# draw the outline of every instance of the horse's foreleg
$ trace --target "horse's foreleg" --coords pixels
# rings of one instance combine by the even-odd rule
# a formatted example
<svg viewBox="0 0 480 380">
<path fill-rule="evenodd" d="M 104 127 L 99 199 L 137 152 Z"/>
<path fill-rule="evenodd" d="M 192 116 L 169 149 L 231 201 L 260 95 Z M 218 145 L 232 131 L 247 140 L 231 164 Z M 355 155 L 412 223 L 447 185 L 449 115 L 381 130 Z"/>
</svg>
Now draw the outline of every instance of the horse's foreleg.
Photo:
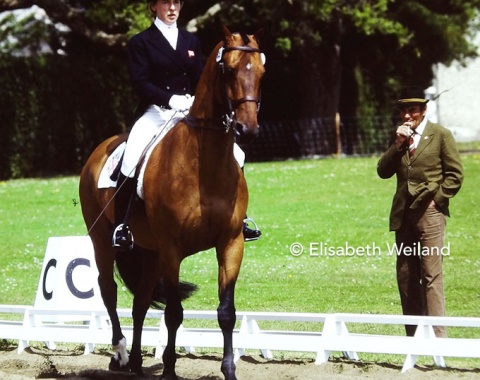
<svg viewBox="0 0 480 380">
<path fill-rule="evenodd" d="M 234 301 L 234 291 L 235 283 L 230 283 L 220 295 L 220 303 L 217 310 L 219 326 L 221 328 L 224 340 L 223 355 L 221 370 L 227 380 L 236 380 L 235 372 L 236 368 L 234 361 L 233 346 L 233 331 L 236 320 Z"/>
<path fill-rule="evenodd" d="M 224 339 L 224 349 L 221 370 L 224 375 L 226 380 L 236 380 L 233 347 L 233 331 L 236 321 L 234 298 L 235 286 L 239 271 L 243 255 L 243 237 L 240 242 L 233 248 L 226 250 L 222 253 L 217 251 L 217 257 L 219 265 L 219 306 L 217 310 L 218 320 Z"/>
</svg>

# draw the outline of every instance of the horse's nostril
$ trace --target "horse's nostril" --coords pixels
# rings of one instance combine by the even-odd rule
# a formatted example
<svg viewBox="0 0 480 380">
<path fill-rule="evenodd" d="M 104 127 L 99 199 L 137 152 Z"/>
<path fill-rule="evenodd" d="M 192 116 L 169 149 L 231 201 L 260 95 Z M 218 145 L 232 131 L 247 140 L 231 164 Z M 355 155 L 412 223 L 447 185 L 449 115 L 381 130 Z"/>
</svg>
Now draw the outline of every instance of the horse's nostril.
<svg viewBox="0 0 480 380">
<path fill-rule="evenodd" d="M 257 124 L 253 127 L 249 127 L 248 125 L 241 123 L 237 122 L 235 126 L 235 131 L 236 137 L 238 142 L 248 143 L 252 141 L 257 137 L 259 133 L 259 128 Z"/>
<path fill-rule="evenodd" d="M 235 135 L 237 138 L 242 136 L 243 134 L 243 127 L 241 123 L 236 123 L 235 126 L 234 131 Z"/>
<path fill-rule="evenodd" d="M 238 123 L 238 121 L 235 125 L 235 132 L 237 136 L 240 136 L 244 135 L 244 125 L 242 123 Z"/>
</svg>

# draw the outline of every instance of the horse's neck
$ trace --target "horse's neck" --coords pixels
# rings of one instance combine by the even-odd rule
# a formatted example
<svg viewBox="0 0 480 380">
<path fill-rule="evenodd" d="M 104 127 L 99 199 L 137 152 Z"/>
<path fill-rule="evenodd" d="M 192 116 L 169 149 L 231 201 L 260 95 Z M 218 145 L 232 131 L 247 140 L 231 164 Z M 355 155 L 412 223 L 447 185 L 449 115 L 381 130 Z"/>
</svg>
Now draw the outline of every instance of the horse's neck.
<svg viewBox="0 0 480 380">
<path fill-rule="evenodd" d="M 221 178 L 228 175 L 234 165 L 235 159 L 233 153 L 234 136 L 232 130 L 225 132 L 222 123 L 220 114 L 207 114 L 200 116 L 207 120 L 211 120 L 205 125 L 201 125 L 194 127 L 190 127 L 190 132 L 196 143 L 198 162 L 200 172 L 204 173 L 208 172 L 208 178 Z"/>
<path fill-rule="evenodd" d="M 199 165 L 210 168 L 219 173 L 224 169 L 228 168 L 232 161 L 234 161 L 233 148 L 233 136 L 232 132 L 226 133 L 222 131 L 210 130 L 203 129 L 197 131 L 198 147 L 198 155 Z"/>
<path fill-rule="evenodd" d="M 199 160 L 210 167 L 221 166 L 227 164 L 229 160 L 233 160 L 233 145 L 234 139 L 232 130 L 225 132 L 222 116 L 225 112 L 225 106 L 219 103 L 216 93 L 222 90 L 219 86 L 218 78 L 214 69 L 211 65 L 209 71 L 204 72 L 201 78 L 195 95 L 196 99 L 190 111 L 190 116 L 200 124 L 197 127 L 193 128 L 198 140 L 199 152 Z M 213 81 L 207 78 L 215 78 Z"/>
</svg>

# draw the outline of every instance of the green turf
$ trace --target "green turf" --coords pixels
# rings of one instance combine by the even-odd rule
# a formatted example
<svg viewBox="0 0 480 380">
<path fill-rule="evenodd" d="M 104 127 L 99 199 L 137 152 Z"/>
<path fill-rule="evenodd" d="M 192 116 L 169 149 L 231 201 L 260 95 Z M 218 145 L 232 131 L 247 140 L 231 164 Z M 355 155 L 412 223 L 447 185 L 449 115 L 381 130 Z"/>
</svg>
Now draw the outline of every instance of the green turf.
<svg viewBox="0 0 480 380">
<path fill-rule="evenodd" d="M 243 311 L 313 312 L 324 313 L 339 312 L 389 314 L 401 314 L 395 279 L 395 257 L 388 254 L 388 247 L 393 244 L 394 234 L 388 231 L 388 216 L 396 179 L 382 180 L 376 174 L 377 157 L 363 158 L 335 158 L 247 164 L 245 171 L 250 193 L 249 216 L 253 217 L 263 232 L 261 239 L 247 244 L 236 293 L 236 308 Z M 86 233 L 78 202 L 78 177 L 14 180 L 0 183 L 0 233 L 2 244 L 0 259 L 0 304 L 22 304 L 33 305 L 47 240 L 51 236 L 82 235 Z M 465 171 L 465 182 L 460 192 L 451 202 L 452 217 L 448 220 L 446 242 L 450 247 L 450 255 L 444 257 L 444 266 L 448 316 L 480 316 L 478 281 L 480 270 L 480 259 L 478 255 L 480 202 L 478 196 L 480 185 L 480 154 L 462 155 Z M 184 302 L 184 309 L 214 310 L 217 306 L 217 267 L 214 253 L 207 250 L 183 261 L 181 279 L 198 284 L 199 290 L 195 296 Z M 358 252 L 370 250 L 371 255 L 321 255 L 328 247 L 336 252 L 348 249 Z M 450 336 L 480 336 L 480 332 L 473 329 L 454 329 Z M 131 307 L 131 300 L 126 291 L 121 290 L 119 307 Z M 303 255 L 293 256 L 289 249 L 296 242 L 304 247 Z M 396 332 L 403 333 L 399 325 Z"/>
</svg>

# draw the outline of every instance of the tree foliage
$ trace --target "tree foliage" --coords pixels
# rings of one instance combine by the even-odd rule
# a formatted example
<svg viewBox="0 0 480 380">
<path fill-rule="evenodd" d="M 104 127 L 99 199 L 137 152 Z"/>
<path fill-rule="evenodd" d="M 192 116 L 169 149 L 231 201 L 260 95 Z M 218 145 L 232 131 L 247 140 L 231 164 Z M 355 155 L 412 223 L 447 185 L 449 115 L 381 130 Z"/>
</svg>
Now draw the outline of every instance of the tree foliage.
<svg viewBox="0 0 480 380">
<path fill-rule="evenodd" d="M 187 1 L 182 13 L 184 25 L 192 25 L 203 38 L 205 47 L 210 48 L 215 43 L 214 20 L 218 18 L 231 27 L 251 30 L 262 27 L 266 30 L 265 48 L 275 59 L 273 69 L 283 73 L 285 60 L 290 76 L 303 86 L 310 84 L 305 90 L 296 91 L 305 95 L 296 116 L 306 117 L 327 114 L 340 108 L 340 89 L 346 87 L 342 81 L 343 61 L 349 60 L 350 71 L 347 76 L 352 76 L 352 65 L 371 84 L 374 96 L 384 100 L 381 91 L 389 96 L 404 82 L 416 81 L 428 86 L 432 78 L 432 65 L 440 62 L 448 64 L 453 60 L 463 60 L 476 54 L 476 47 L 469 42 L 470 35 L 478 30 L 478 11 L 480 0 L 402 0 L 360 0 L 264 0 L 218 1 L 206 0 L 201 2 Z M 71 32 L 105 49 L 105 54 L 114 49 L 123 49 L 129 36 L 148 26 L 151 21 L 144 1 L 110 0 L 0 0 L 0 11 L 31 7 L 35 5 L 43 9 L 54 23 L 67 26 Z M 50 27 L 43 31 L 37 26 L 37 34 L 32 34 L 33 22 L 23 22 L 30 27 L 13 31 L 25 45 L 38 43 L 41 34 L 57 34 L 56 38 L 48 38 L 55 47 L 64 43 L 61 30 Z M 314 92 L 330 94 L 325 97 Z M 209 13 L 214 7 L 218 11 Z M 308 78 L 302 80 L 302 74 Z"/>
<path fill-rule="evenodd" d="M 340 113 L 347 129 L 353 131 L 372 128 L 362 124 L 360 116 L 388 113 L 401 85 L 415 83 L 428 88 L 433 78 L 432 67 L 438 63 L 448 64 L 455 60 L 463 61 L 476 55 L 477 47 L 471 43 L 471 36 L 479 31 L 478 11 L 480 0 L 286 0 L 194 1 L 187 0 L 179 24 L 198 34 L 207 55 L 221 37 L 217 24 L 219 20 L 231 29 L 252 32 L 264 28 L 262 48 L 267 55 L 268 68 L 263 87 L 262 117 L 271 120 L 325 118 L 325 128 L 333 128 L 336 113 Z M 47 120 L 61 129 L 75 128 L 74 139 L 89 134 L 76 128 L 92 128 L 86 122 L 77 122 L 90 112 L 89 123 L 101 120 L 108 114 L 111 119 L 109 132 L 114 133 L 127 124 L 127 110 L 133 109 L 135 100 L 130 87 L 126 70 L 125 47 L 129 37 L 151 24 L 151 18 L 144 0 L 0 0 L 0 84 L 2 88 L 2 104 L 9 104 L 9 108 L 2 107 L 2 122 L 10 140 L 2 139 L 1 167 L 11 168 L 12 141 L 20 141 L 37 129 L 45 129 Z M 3 177 L 29 175 L 36 171 L 4 169 Z M 310 123 L 302 123 L 298 134 L 300 142 L 309 138 Z M 103 100 L 89 105 L 80 97 L 94 95 Z M 54 101 L 63 104 L 55 110 L 58 119 L 52 118 L 53 106 L 46 103 Z M 23 89 L 22 100 L 31 98 L 27 104 L 17 101 L 19 86 Z M 76 120 L 61 115 L 65 110 L 76 115 Z M 12 13 L 23 9 L 34 9 L 33 13 Z M 43 83 L 34 85 L 42 77 Z M 79 148 L 84 153 L 89 148 Z"/>
</svg>

